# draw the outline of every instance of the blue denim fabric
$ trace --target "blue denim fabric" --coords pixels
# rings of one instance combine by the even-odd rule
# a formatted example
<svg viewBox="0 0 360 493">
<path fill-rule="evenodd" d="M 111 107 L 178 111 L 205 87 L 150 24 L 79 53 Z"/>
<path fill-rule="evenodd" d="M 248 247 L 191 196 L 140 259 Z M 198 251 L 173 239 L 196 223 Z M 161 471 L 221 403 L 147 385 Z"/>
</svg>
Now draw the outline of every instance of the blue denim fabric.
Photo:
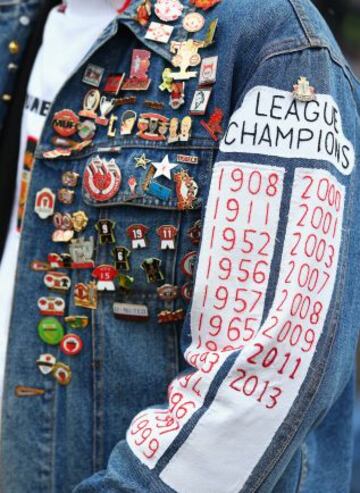
<svg viewBox="0 0 360 493">
<path fill-rule="evenodd" d="M 18 69 L 25 51 L 27 41 L 32 29 L 32 23 L 43 0 L 0 0 L 0 51 L 1 55 L 0 74 L 0 131 L 1 131 L 6 113 L 9 106 L 9 102 L 3 99 L 3 95 L 12 95 Z M 8 46 L 11 41 L 15 41 L 19 43 L 20 48 L 18 53 L 12 54 L 9 50 Z"/>
<path fill-rule="evenodd" d="M 360 402 L 358 399 L 357 401 L 354 414 L 354 448 L 353 467 L 352 476 L 351 493 L 358 493 L 360 490 Z"/>
<path fill-rule="evenodd" d="M 132 6 L 109 26 L 59 93 L 52 107 L 36 154 L 23 229 L 8 350 L 2 425 L 2 493 L 68 493 L 73 490 L 77 493 L 164 492 L 174 491 L 158 477 L 185 440 L 205 409 L 193 417 L 153 470 L 148 469 L 133 454 L 123 438 L 134 415 L 147 407 L 166 401 L 166 386 L 187 366 L 182 358 L 179 341 L 182 330 L 182 350 L 190 343 L 190 318 L 188 312 L 182 328 L 177 325 L 159 326 L 155 316 L 163 307 L 138 265 L 144 257 L 160 257 L 167 282 L 181 286 L 187 280 L 178 265 L 184 255 L 194 249 L 187 236 L 187 231 L 197 219 L 204 217 L 213 165 L 218 161 L 229 160 L 286 167 L 284 209 L 288 210 L 293 176 L 299 160 L 251 154 L 226 154 L 218 151 L 218 146 L 196 120 L 191 141 L 173 144 L 147 142 L 136 137 L 108 139 L 105 128 L 99 127 L 92 145 L 80 153 L 67 158 L 44 159 L 43 152 L 52 148 L 51 115 L 64 108 L 80 111 L 87 88 L 82 82 L 83 70 L 89 62 L 105 67 L 105 73 L 127 72 L 133 48 L 146 47 L 152 51 L 150 76 L 154 81 L 145 95 L 140 94 L 133 110 L 143 112 L 143 99 L 156 99 L 167 102 L 168 95 L 158 93 L 159 76 L 172 58 L 167 46 L 144 39 L 144 29 L 132 19 L 139 1 L 133 1 Z M 115 232 L 120 244 L 125 242 L 124 230 L 132 224 L 141 223 L 150 228 L 147 252 L 133 250 L 131 257 L 137 287 L 126 300 L 147 303 L 151 320 L 143 324 L 113 319 L 112 305 L 118 294 L 106 293 L 100 296 L 98 309 L 92 313 L 91 326 L 81 333 L 85 348 L 79 357 L 70 358 L 40 342 L 35 331 L 39 319 L 37 300 L 45 291 L 42 274 L 28 269 L 31 260 L 45 260 L 49 252 L 62 250 L 51 242 L 52 222 L 41 220 L 32 212 L 36 194 L 43 187 L 60 188 L 61 174 L 67 170 L 81 173 L 92 156 L 113 157 L 121 167 L 124 183 L 131 174 L 140 179 L 140 170 L 134 168 L 134 158 L 144 153 L 153 161 L 159 161 L 168 153 L 171 162 L 179 152 L 197 156 L 201 165 L 184 165 L 199 185 L 199 204 L 190 211 L 179 211 L 174 203 L 146 195 L 132 202 L 130 192 L 122 192 L 103 204 L 92 200 L 78 187 L 70 211 L 84 210 L 89 217 L 86 237 L 100 218 L 116 221 Z M 354 355 L 358 333 L 360 278 L 357 267 L 360 263 L 359 235 L 356 223 L 360 214 L 358 161 L 351 175 L 344 176 L 328 163 L 313 159 L 306 162 L 307 167 L 329 170 L 345 188 L 347 193 L 341 247 L 335 289 L 323 333 L 304 383 L 294 404 L 242 490 L 247 493 L 276 491 L 280 493 L 329 491 L 349 492 L 351 471 L 351 425 L 353 401 Z M 216 43 L 207 49 L 206 56 L 219 55 L 218 78 L 207 113 L 218 107 L 224 111 L 224 128 L 251 88 L 261 84 L 289 91 L 301 74 L 309 78 L 319 93 L 332 95 L 340 109 L 345 135 L 355 146 L 359 146 L 359 86 L 328 29 L 311 3 L 306 0 L 222 0 L 206 18 L 220 17 Z M 42 378 L 34 363 L 40 353 L 49 351 L 72 368 L 73 378 L 70 386 L 60 387 L 50 378 Z M 264 314 L 269 311 L 274 296 L 286 223 L 282 214 Z M 176 251 L 159 251 L 155 228 L 163 224 L 175 224 L 180 228 Z M 90 280 L 90 273 L 74 270 L 69 272 L 72 282 L 71 292 L 66 295 L 67 313 L 83 315 L 87 311 L 73 305 L 73 285 Z M 19 399 L 13 394 L 16 384 L 46 389 L 42 396 Z M 211 402 L 235 355 L 231 354 L 219 373 L 207 398 Z M 110 262 L 112 245 L 96 245 L 96 265 Z M 180 17 L 171 40 L 185 39 Z M 196 80 L 186 81 L 188 95 L 196 89 Z M 186 114 L 187 103 L 175 115 L 181 117 Z M 57 211 L 67 212 L 69 207 L 57 203 Z M 184 1 L 186 13 L 191 7 L 189 1 Z M 183 306 L 177 300 L 173 309 Z"/>
</svg>

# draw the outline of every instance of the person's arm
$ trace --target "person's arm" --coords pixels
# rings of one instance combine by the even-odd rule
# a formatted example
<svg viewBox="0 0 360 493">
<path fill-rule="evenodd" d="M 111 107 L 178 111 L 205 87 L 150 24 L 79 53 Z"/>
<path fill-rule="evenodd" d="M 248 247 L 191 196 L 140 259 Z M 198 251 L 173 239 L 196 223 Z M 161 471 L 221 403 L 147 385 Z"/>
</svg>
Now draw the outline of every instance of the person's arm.
<svg viewBox="0 0 360 493">
<path fill-rule="evenodd" d="M 348 355 L 349 364 L 323 394 L 321 382 L 332 363 L 331 342 L 338 330 L 344 268 L 348 258 L 347 248 L 353 195 L 355 117 L 350 85 L 341 67 L 334 63 L 325 49 L 308 49 L 300 51 L 276 55 L 262 62 L 239 96 L 237 106 L 231 118 L 215 164 L 204 217 L 202 239 L 192 303 L 184 324 L 184 354 L 193 370 L 171 382 L 166 405 L 145 410 L 135 417 L 128 430 L 126 441 L 120 442 L 111 455 L 107 470 L 100 472 L 77 487 L 76 493 L 110 493 L 130 491 L 142 492 L 227 493 L 258 490 L 266 484 L 266 491 L 271 491 L 312 425 L 323 411 L 336 397 L 350 375 L 352 355 Z M 306 103 L 293 100 L 292 87 L 301 76 L 306 76 L 317 91 L 316 100 Z"/>
</svg>

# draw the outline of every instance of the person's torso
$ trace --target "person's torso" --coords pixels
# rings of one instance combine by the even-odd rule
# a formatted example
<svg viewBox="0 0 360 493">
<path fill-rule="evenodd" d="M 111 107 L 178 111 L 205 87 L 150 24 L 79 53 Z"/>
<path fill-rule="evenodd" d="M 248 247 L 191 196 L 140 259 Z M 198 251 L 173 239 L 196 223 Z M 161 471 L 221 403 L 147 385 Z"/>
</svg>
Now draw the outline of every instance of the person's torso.
<svg viewBox="0 0 360 493">
<path fill-rule="evenodd" d="M 238 96 L 260 60 L 275 52 L 291 52 L 316 42 L 327 47 L 339 65 L 339 79 L 331 81 L 335 87 L 345 78 L 355 81 L 325 26 L 315 17 L 316 40 L 303 26 L 314 13 L 306 1 L 283 2 L 288 20 L 273 30 L 275 10 L 258 2 L 224 0 L 209 10 L 198 8 L 206 1 L 182 1 L 174 10 L 175 21 L 169 21 L 167 12 L 160 12 L 166 22 L 153 13 L 150 20 L 164 25 L 143 24 L 147 18 L 146 3 L 137 1 L 106 29 L 81 64 L 59 92 L 50 110 L 40 142 L 36 149 L 22 236 L 7 360 L 7 377 L 4 401 L 2 450 L 5 493 L 25 493 L 29 486 L 38 493 L 67 493 L 82 479 L 105 466 L 112 449 L 124 435 L 131 419 L 141 409 L 164 400 L 167 385 L 185 366 L 180 355 L 179 338 L 183 317 L 190 302 L 201 229 L 199 225 L 207 198 L 212 167 L 216 158 L 219 144 Z M 345 135 L 354 131 L 350 116 L 353 107 L 345 98 L 337 103 L 341 107 Z M 173 72 L 201 72 L 203 80 L 190 75 L 175 86 L 166 79 L 166 67 Z M 59 346 L 63 331 L 77 336 Z M 277 83 L 277 90 L 292 90 Z M 353 218 L 349 204 L 347 222 Z M 294 82 L 303 74 L 294 74 Z M 345 249 L 340 260 L 347 259 Z"/>
</svg>

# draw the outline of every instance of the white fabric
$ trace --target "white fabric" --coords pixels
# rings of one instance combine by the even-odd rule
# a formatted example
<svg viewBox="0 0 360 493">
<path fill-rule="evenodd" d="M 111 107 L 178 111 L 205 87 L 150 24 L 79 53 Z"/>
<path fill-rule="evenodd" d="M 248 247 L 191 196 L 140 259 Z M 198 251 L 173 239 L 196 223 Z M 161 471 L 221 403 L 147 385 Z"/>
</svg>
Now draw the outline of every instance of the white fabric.
<svg viewBox="0 0 360 493">
<path fill-rule="evenodd" d="M 235 161 L 223 161 L 215 163 L 207 202 L 190 319 L 192 341 L 185 353 L 186 360 L 194 368 L 194 372 L 178 376 L 169 386 L 167 407 L 146 409 L 135 417 L 127 432 L 128 445 L 140 461 L 152 470 L 158 465 L 178 438 L 185 432 L 185 437 L 160 474 L 160 479 L 178 493 L 235 493 L 240 491 L 270 444 L 276 432 L 280 429 L 306 378 L 328 315 L 338 269 L 346 188 L 328 171 L 320 168 L 297 167 L 291 183 L 283 187 L 286 168 Z M 276 284 L 274 299 L 263 323 L 265 297 Z M 234 359 L 231 368 L 223 367 L 224 360 L 230 356 Z M 278 252 L 282 254 L 280 267 L 272 262 Z M 281 205 L 284 198 L 291 200 L 288 212 Z M 285 237 L 281 243 L 278 233 L 286 228 Z M 216 391 L 220 368 L 224 375 Z M 190 431 L 185 427 L 194 416 Z"/>
<path fill-rule="evenodd" d="M 231 118 L 226 135 L 220 145 L 220 151 L 225 152 L 236 152 L 251 153 L 289 158 L 314 159 L 331 162 L 341 173 L 348 175 L 352 172 L 355 162 L 355 155 L 353 145 L 345 136 L 340 111 L 333 97 L 327 94 L 317 94 L 316 99 L 305 103 L 296 100 L 291 92 L 281 90 L 265 86 L 256 86 L 247 93 L 240 108 L 236 110 Z"/>
<path fill-rule="evenodd" d="M 68 0 L 66 9 L 64 13 L 60 12 L 57 7 L 51 11 L 46 22 L 42 44 L 37 55 L 28 85 L 28 103 L 24 109 L 22 120 L 21 138 L 18 167 L 16 198 L 19 194 L 25 149 L 28 136 L 39 139 L 46 116 L 29 110 L 34 97 L 42 101 L 52 102 L 64 83 L 76 68 L 104 29 L 116 15 L 113 2 L 108 0 Z M 20 236 L 16 229 L 18 200 L 15 199 L 8 234 L 0 269 L 0 412 L 6 351 L 15 277 L 17 258 Z M 33 203 L 28 205 L 33 208 Z"/>
</svg>

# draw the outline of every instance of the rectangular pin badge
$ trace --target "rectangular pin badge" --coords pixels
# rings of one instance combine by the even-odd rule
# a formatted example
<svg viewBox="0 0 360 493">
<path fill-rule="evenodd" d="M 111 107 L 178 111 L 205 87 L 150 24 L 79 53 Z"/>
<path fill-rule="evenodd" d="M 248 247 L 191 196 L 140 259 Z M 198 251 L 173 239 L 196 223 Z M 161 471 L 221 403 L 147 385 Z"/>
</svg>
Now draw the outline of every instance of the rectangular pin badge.
<svg viewBox="0 0 360 493">
<path fill-rule="evenodd" d="M 198 164 L 199 160 L 198 156 L 181 154 L 177 154 L 176 159 L 176 161 L 180 163 L 191 164 Z"/>
<path fill-rule="evenodd" d="M 172 192 L 171 189 L 152 181 L 149 185 L 146 191 L 147 193 L 156 197 L 162 200 L 169 200 L 171 196 Z"/>
<path fill-rule="evenodd" d="M 115 302 L 113 305 L 113 312 L 115 317 L 120 319 L 138 321 L 143 321 L 149 319 L 149 314 L 148 307 L 145 305 L 127 303 Z"/>
</svg>

